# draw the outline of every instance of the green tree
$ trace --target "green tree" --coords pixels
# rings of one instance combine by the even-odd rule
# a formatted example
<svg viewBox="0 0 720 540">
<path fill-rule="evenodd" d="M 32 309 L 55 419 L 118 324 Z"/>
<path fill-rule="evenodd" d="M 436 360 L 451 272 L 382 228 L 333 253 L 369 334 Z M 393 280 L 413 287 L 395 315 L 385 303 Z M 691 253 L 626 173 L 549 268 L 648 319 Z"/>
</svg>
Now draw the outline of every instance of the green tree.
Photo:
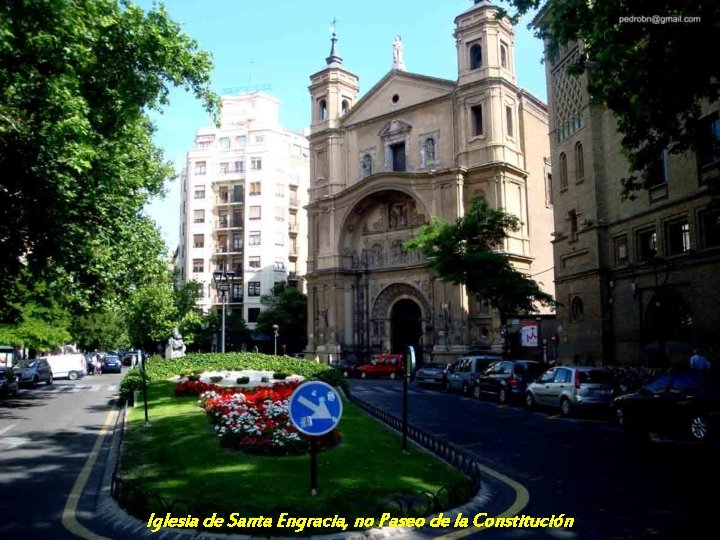
<svg viewBox="0 0 720 540">
<path fill-rule="evenodd" d="M 270 294 L 261 296 L 261 302 L 266 308 L 261 311 L 258 317 L 256 328 L 257 332 L 273 335 L 273 325 L 279 325 L 278 353 L 282 353 L 281 345 L 286 344 L 286 353 L 298 352 L 302 351 L 307 343 L 306 334 L 307 308 L 307 296 L 294 287 L 288 287 L 285 282 L 275 282 Z"/>
<path fill-rule="evenodd" d="M 118 307 L 112 307 L 102 311 L 90 312 L 74 318 L 71 325 L 70 331 L 72 335 L 72 339 L 77 345 L 80 350 L 115 350 L 129 347 L 130 345 L 125 318 Z"/>
<path fill-rule="evenodd" d="M 538 36 L 549 41 L 549 53 L 552 58 L 561 46 L 574 41 L 583 42 L 584 49 L 577 62 L 571 68 L 572 74 L 587 73 L 589 93 L 595 103 L 604 104 L 613 111 L 623 138 L 622 145 L 631 167 L 628 178 L 623 180 L 626 195 L 630 196 L 646 182 L 664 148 L 675 154 L 696 147 L 698 121 L 701 111 L 699 104 L 704 100 L 715 101 L 720 97 L 720 63 L 715 60 L 711 49 L 720 29 L 720 0 L 634 0 L 628 3 L 612 0 L 505 0 L 516 10 L 512 19 L 544 7 L 545 14 L 534 27 Z M 631 17 L 655 15 L 680 18 L 660 25 L 649 22 L 629 22 Z M 683 17 L 695 17 L 694 22 L 687 22 Z"/>
<path fill-rule="evenodd" d="M 161 193 L 165 182 L 174 176 L 173 168 L 151 141 L 154 128 L 147 113 L 167 105 L 170 87 L 182 86 L 194 93 L 214 116 L 217 110 L 217 98 L 209 89 L 210 59 L 160 5 L 147 12 L 125 0 L 11 0 L 0 3 L 0 171 L 0 206 L 4 211 L 0 226 L 0 320 L 9 324 L 17 320 L 23 304 L 19 300 L 17 276 L 22 276 L 28 284 L 41 280 L 58 284 L 58 303 L 72 304 L 72 311 L 87 311 L 93 303 L 115 296 L 120 298 L 160 275 L 164 249 L 154 226 L 141 212 L 149 198 Z"/>
<path fill-rule="evenodd" d="M 498 310 L 503 326 L 511 315 L 538 312 L 538 306 L 554 306 L 553 297 L 541 290 L 535 281 L 521 273 L 513 267 L 507 255 L 498 251 L 509 231 L 518 231 L 520 222 L 517 217 L 491 207 L 483 197 L 474 197 L 465 215 L 452 224 L 436 217 L 429 224 L 422 227 L 418 235 L 404 243 L 404 250 L 420 250 L 426 257 L 431 267 L 441 280 L 458 284 L 464 284 L 470 292 L 487 301 Z"/>
<path fill-rule="evenodd" d="M 128 335 L 132 344 L 153 351 L 158 341 L 167 342 L 173 327 L 177 326 L 177 313 L 175 305 L 175 298 L 172 285 L 168 282 L 162 282 L 145 286 L 135 291 L 130 298 L 126 316 L 128 328 Z"/>
</svg>

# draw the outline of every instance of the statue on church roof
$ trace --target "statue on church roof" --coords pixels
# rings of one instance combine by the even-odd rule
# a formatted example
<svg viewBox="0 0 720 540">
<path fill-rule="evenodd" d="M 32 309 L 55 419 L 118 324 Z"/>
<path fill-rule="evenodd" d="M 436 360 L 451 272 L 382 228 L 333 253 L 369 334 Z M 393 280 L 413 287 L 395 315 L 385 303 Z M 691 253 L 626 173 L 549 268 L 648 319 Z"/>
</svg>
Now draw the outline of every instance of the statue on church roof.
<svg viewBox="0 0 720 540">
<path fill-rule="evenodd" d="M 392 69 L 405 70 L 405 66 L 403 56 L 403 46 L 400 35 L 397 35 L 393 43 L 393 60 Z"/>
</svg>

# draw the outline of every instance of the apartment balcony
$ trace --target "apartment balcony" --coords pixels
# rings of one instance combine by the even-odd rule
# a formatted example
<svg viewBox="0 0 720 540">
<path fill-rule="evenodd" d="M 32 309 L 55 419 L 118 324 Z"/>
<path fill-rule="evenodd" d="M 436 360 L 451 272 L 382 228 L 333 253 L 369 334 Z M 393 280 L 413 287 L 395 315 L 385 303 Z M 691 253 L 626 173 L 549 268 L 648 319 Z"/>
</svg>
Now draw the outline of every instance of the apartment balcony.
<svg viewBox="0 0 720 540">
<path fill-rule="evenodd" d="M 290 197 L 289 200 L 289 204 L 290 208 L 298 208 L 299 205 L 297 197 Z"/>
<path fill-rule="evenodd" d="M 290 247 L 289 250 L 288 256 L 290 260 L 296 261 L 298 257 L 298 249 L 295 247 Z"/>
<path fill-rule="evenodd" d="M 237 219 L 220 219 L 216 221 L 216 225 L 215 230 L 223 230 L 238 229 L 242 229 L 244 225 L 244 221 L 241 217 Z"/>
<path fill-rule="evenodd" d="M 298 225 L 293 223 L 290 223 L 288 226 L 289 233 L 293 234 L 297 234 L 298 232 Z"/>
</svg>

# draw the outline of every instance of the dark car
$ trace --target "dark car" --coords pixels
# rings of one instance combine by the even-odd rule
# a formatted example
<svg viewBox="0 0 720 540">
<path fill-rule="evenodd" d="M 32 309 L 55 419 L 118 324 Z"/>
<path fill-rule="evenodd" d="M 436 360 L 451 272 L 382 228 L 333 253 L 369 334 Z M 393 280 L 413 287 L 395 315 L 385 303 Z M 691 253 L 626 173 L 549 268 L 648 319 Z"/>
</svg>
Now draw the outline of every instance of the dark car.
<svg viewBox="0 0 720 540">
<path fill-rule="evenodd" d="M 472 392 L 475 398 L 480 399 L 486 395 L 496 397 L 500 404 L 505 404 L 511 401 L 517 401 L 522 399 L 529 384 L 540 376 L 545 371 L 546 366 L 540 362 L 527 360 L 501 360 L 493 363 L 480 375 L 477 384 L 473 387 Z"/>
<path fill-rule="evenodd" d="M 415 372 L 414 379 L 418 386 L 429 385 L 436 385 L 443 389 L 447 381 L 447 376 L 448 364 L 433 362 L 423 363 Z"/>
<path fill-rule="evenodd" d="M 720 380 L 717 375 L 697 370 L 662 374 L 651 380 L 635 392 L 618 397 L 611 403 L 617 422 L 632 435 L 646 438 L 651 433 L 683 439 L 702 441 L 710 440 L 716 434 L 720 424 Z"/>
<path fill-rule="evenodd" d="M 19 384 L 26 384 L 35 385 L 43 381 L 47 384 L 52 384 L 53 380 L 53 374 L 50 365 L 46 359 L 42 358 L 36 359 L 28 359 L 20 360 L 12 367 Z"/>
<path fill-rule="evenodd" d="M 342 373 L 346 377 L 353 377 L 357 376 L 357 369 L 359 365 L 358 363 L 352 360 L 346 359 L 339 359 L 330 363 L 330 366 L 335 369 Z"/>
<path fill-rule="evenodd" d="M 122 367 L 121 369 L 122 364 L 120 358 L 114 355 L 106 355 L 103 362 L 102 373 L 110 373 L 112 372 L 117 373 L 121 373 Z"/>
<path fill-rule="evenodd" d="M 0 367 L 0 397 L 4 397 L 16 395 L 19 389 L 19 386 L 16 380 L 13 368 L 9 367 Z"/>
</svg>

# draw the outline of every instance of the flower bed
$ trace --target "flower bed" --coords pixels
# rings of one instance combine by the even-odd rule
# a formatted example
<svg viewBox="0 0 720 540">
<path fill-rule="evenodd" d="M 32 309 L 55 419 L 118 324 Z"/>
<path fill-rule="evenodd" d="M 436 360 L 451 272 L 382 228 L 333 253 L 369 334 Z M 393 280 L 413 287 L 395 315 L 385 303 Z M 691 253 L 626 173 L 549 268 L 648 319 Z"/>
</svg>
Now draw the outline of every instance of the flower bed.
<svg viewBox="0 0 720 540">
<path fill-rule="evenodd" d="M 262 386 L 251 388 L 224 387 L 199 381 L 186 381 L 179 382 L 175 389 L 176 395 L 200 395 L 199 404 L 209 416 L 222 446 L 239 449 L 246 453 L 266 455 L 277 455 L 300 454 L 307 452 L 310 438 L 298 432 L 290 420 L 288 410 L 288 402 L 292 393 L 300 383 L 296 381 L 280 382 L 272 386 Z M 340 439 L 338 430 L 318 438 L 320 448 L 338 444 Z"/>
</svg>

